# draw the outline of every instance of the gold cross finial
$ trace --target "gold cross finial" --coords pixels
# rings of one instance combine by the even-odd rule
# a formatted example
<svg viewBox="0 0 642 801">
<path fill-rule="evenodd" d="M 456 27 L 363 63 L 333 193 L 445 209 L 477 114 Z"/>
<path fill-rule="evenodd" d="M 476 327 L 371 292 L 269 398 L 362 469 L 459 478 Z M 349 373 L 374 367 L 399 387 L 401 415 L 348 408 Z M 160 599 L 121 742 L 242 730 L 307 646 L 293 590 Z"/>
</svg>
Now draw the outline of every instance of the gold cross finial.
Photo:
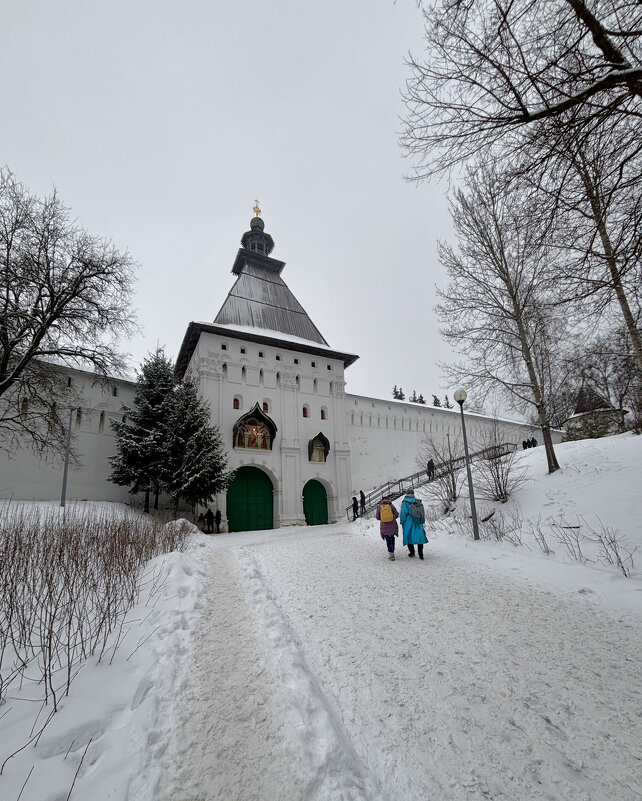
<svg viewBox="0 0 642 801">
<path fill-rule="evenodd" d="M 255 204 L 253 208 L 254 213 L 257 217 L 261 215 L 261 210 L 259 205 L 259 201 L 255 199 Z"/>
</svg>

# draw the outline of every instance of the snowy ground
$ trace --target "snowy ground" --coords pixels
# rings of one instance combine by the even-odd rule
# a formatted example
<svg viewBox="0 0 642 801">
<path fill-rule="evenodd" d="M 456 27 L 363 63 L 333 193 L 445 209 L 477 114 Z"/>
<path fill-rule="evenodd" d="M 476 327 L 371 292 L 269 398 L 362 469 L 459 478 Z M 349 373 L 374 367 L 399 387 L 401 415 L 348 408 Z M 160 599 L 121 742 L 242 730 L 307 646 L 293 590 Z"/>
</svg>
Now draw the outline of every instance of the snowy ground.
<svg viewBox="0 0 642 801">
<path fill-rule="evenodd" d="M 453 537 L 441 523 L 429 535 L 426 560 L 409 559 L 400 547 L 396 562 L 389 562 L 375 522 L 363 520 L 348 524 L 210 536 L 195 535 L 189 551 L 154 560 L 166 577 L 151 599 L 131 613 L 132 628 L 113 665 L 87 665 L 72 686 L 72 694 L 40 740 L 9 761 L 0 780 L 0 798 L 15 801 L 32 767 L 21 801 L 65 801 L 89 738 L 93 737 L 80 768 L 70 799 L 113 799 L 117 801 L 389 801 L 494 799 L 498 801 L 631 801 L 642 798 L 642 547 L 629 580 L 610 564 L 571 562 L 562 548 L 547 557 L 526 537 L 522 547 Z M 596 442 L 570 443 L 558 449 L 564 471 L 547 477 L 541 447 L 522 454 L 532 479 L 515 500 L 525 520 L 578 516 L 618 528 L 631 547 L 642 543 L 642 504 L 639 471 L 642 437 L 624 436 Z M 4 761 L 17 726 L 0 719 L 0 748 Z"/>
</svg>

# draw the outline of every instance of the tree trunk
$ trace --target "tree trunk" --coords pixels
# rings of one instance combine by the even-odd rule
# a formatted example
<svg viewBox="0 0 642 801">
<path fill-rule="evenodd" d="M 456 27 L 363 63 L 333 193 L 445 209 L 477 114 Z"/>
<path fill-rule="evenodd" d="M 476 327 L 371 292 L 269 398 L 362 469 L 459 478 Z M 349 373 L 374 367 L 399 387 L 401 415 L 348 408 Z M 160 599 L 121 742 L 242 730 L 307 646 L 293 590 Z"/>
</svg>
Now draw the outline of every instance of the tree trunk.
<svg viewBox="0 0 642 801">
<path fill-rule="evenodd" d="M 158 484 L 155 488 L 154 506 L 154 510 L 158 512 L 159 502 L 159 489 Z"/>
<path fill-rule="evenodd" d="M 632 345 L 639 373 L 642 378 L 642 338 L 638 330 L 621 282 L 617 262 L 604 218 L 599 197 L 587 171 L 577 166 L 579 172 L 582 179 L 591 208 L 593 218 L 599 233 L 606 261 L 611 275 L 612 285 L 617 297 Z"/>
<path fill-rule="evenodd" d="M 551 434 L 550 425 L 539 381 L 534 366 L 526 329 L 524 325 L 518 300 L 511 283 L 510 289 L 521 346 L 523 358 L 527 369 L 542 432 L 547 459 L 549 475 L 560 468 L 555 452 Z"/>
<path fill-rule="evenodd" d="M 149 513 L 150 509 L 150 490 L 148 487 L 145 491 L 144 510 L 145 513 Z"/>
<path fill-rule="evenodd" d="M 557 460 L 552 437 L 550 425 L 546 422 L 541 422 L 542 418 L 540 414 L 540 421 L 549 470 L 549 474 L 561 468 Z"/>
</svg>

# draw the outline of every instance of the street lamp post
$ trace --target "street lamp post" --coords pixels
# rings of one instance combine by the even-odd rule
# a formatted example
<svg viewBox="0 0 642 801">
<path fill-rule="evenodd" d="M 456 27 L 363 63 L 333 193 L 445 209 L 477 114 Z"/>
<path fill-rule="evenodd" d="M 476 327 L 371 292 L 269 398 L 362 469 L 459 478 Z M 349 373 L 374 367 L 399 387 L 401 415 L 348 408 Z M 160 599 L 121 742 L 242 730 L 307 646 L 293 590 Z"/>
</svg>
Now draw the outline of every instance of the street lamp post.
<svg viewBox="0 0 642 801">
<path fill-rule="evenodd" d="M 73 413 L 75 410 L 74 406 L 69 408 L 69 418 L 67 436 L 65 454 L 63 477 L 60 506 L 64 508 L 66 500 L 66 495 L 68 472 L 70 453 L 72 422 Z"/>
<path fill-rule="evenodd" d="M 463 409 L 463 405 L 467 395 L 466 391 L 462 389 L 458 389 L 454 394 L 454 398 L 460 407 L 462 428 L 465 453 L 471 510 L 473 526 L 473 536 L 474 540 L 480 540 L 476 508 L 471 473 L 469 451 L 468 447 L 465 420 Z"/>
</svg>

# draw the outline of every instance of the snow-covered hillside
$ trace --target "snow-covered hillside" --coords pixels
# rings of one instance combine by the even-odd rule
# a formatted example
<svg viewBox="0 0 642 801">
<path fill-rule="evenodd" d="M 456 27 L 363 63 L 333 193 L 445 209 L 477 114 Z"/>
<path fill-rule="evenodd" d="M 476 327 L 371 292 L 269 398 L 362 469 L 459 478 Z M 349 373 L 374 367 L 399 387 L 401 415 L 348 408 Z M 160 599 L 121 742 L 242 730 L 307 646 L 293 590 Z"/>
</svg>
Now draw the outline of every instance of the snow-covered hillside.
<svg viewBox="0 0 642 801">
<path fill-rule="evenodd" d="M 149 576 L 164 576 L 148 583 L 125 628 L 126 637 L 111 664 L 90 659 L 73 682 L 70 695 L 39 738 L 7 761 L 0 779 L 0 796 L 9 801 L 63 801 L 67 798 L 124 801 L 248 801 L 413 801 L 417 799 L 521 801 L 632 801 L 642 796 L 642 695 L 640 685 L 642 650 L 642 547 L 642 497 L 639 465 L 642 437 L 626 436 L 557 446 L 563 470 L 549 477 L 542 447 L 519 454 L 530 475 L 527 484 L 490 519 L 521 520 L 521 532 L 509 540 L 474 542 L 451 517 L 431 525 L 425 560 L 409 559 L 401 546 L 395 562 L 389 561 L 375 521 L 208 536 L 195 533 L 187 552 L 158 557 L 149 566 Z M 30 688 L 16 688 L 0 713 L 0 762 L 26 743 L 38 711 L 22 700 Z M 590 531 L 617 531 L 616 540 L 634 556 L 629 577 L 603 559 Z M 580 562 L 552 532 L 551 521 L 582 537 Z M 553 553 L 544 554 L 533 534 L 541 530 Z"/>
<path fill-rule="evenodd" d="M 462 535 L 462 527 L 443 517 L 436 522 L 432 534 L 438 539 L 433 545 L 497 570 L 503 569 L 555 588 L 594 596 L 600 606 L 636 610 L 642 615 L 642 437 L 627 434 L 608 438 L 567 443 L 555 446 L 562 469 L 549 476 L 543 447 L 517 452 L 516 469 L 524 468 L 527 481 L 506 505 L 477 499 L 479 517 L 483 518 L 494 510 L 493 522 L 481 527 L 482 534 L 492 538 L 480 547 L 467 536 L 448 536 L 453 532 Z M 623 580 L 621 569 L 609 563 L 600 540 L 610 533 L 615 536 L 615 544 L 631 573 L 631 580 Z M 464 522 L 467 535 L 470 527 L 467 483 L 463 489 L 455 519 Z M 492 541 L 500 518 L 508 532 L 517 527 L 513 540 L 521 540 L 522 545 Z M 542 534 L 552 552 L 545 555 L 534 534 Z M 430 504 L 429 495 L 426 491 L 419 494 Z M 559 539 L 566 536 L 568 545 Z"/>
</svg>

